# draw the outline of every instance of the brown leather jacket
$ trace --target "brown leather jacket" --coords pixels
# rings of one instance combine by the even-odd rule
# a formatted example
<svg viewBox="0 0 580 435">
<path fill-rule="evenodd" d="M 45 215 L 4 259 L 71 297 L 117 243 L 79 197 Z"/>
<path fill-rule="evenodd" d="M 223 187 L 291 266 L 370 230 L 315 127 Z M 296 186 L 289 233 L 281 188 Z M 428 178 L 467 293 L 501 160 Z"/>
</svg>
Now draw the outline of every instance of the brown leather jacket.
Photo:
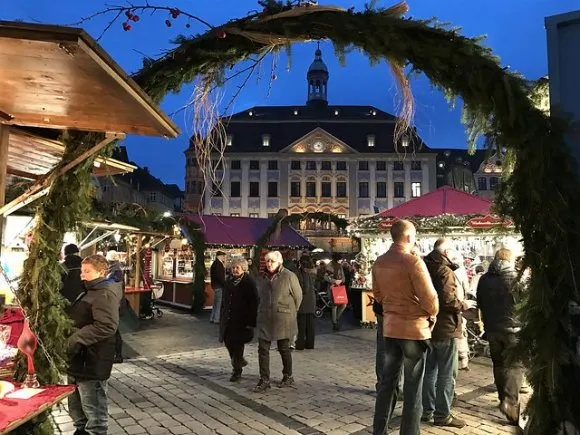
<svg viewBox="0 0 580 435">
<path fill-rule="evenodd" d="M 373 292 L 376 300 L 382 304 L 384 317 L 383 326 L 383 333 L 385 337 L 412 340 L 421 340 L 430 339 L 435 317 L 439 310 L 438 298 L 425 265 L 421 259 L 405 251 L 402 245 L 394 243 L 388 251 L 377 259 L 373 266 L 372 273 Z"/>
</svg>

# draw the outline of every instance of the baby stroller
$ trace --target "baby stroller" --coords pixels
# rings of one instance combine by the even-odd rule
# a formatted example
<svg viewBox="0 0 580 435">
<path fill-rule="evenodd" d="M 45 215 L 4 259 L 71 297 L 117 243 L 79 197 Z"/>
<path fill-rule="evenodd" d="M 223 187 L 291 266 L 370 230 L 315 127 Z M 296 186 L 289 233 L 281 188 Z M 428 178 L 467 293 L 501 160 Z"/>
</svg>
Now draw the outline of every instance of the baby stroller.
<svg viewBox="0 0 580 435">
<path fill-rule="evenodd" d="M 484 339 L 485 333 L 480 311 L 476 308 L 465 311 L 463 314 L 466 320 L 466 326 L 467 340 L 469 348 L 469 353 L 468 358 L 470 360 L 478 356 L 489 356 L 489 343 Z"/>
<path fill-rule="evenodd" d="M 142 319 L 149 320 L 154 318 L 163 316 L 163 311 L 159 307 L 156 302 L 159 298 L 160 299 L 164 292 L 164 286 L 162 281 L 154 281 L 149 287 L 151 290 L 151 295 L 147 306 L 143 308 L 143 313 L 141 316 Z"/>
<path fill-rule="evenodd" d="M 315 317 L 320 318 L 323 316 L 325 310 L 332 308 L 332 303 L 330 299 L 327 291 L 317 291 L 316 305 L 315 312 Z"/>
</svg>

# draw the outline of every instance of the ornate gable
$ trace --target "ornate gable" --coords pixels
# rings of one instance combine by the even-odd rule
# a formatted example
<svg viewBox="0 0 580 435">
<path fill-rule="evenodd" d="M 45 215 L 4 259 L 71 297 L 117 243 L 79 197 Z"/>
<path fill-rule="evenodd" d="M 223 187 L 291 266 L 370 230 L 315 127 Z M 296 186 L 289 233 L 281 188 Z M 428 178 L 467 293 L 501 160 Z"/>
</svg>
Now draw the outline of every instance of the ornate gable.
<svg viewBox="0 0 580 435">
<path fill-rule="evenodd" d="M 318 126 L 317 128 L 308 133 L 285 148 L 280 152 L 285 153 L 344 153 L 352 154 L 354 153 L 359 153 L 345 143 Z"/>
</svg>

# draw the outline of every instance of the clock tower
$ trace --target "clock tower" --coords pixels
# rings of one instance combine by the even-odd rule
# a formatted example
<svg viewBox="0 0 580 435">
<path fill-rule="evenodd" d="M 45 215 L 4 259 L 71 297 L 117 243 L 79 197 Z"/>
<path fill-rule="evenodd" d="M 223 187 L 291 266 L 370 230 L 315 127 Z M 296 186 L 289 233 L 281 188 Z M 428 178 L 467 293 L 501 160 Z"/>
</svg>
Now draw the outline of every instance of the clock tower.
<svg viewBox="0 0 580 435">
<path fill-rule="evenodd" d="M 328 104 L 327 94 L 328 88 L 327 88 L 329 76 L 328 69 L 322 59 L 322 54 L 319 45 L 315 53 L 315 58 L 309 68 L 307 73 L 308 91 L 308 97 L 307 104 L 317 106 L 315 105 L 327 106 Z"/>
</svg>

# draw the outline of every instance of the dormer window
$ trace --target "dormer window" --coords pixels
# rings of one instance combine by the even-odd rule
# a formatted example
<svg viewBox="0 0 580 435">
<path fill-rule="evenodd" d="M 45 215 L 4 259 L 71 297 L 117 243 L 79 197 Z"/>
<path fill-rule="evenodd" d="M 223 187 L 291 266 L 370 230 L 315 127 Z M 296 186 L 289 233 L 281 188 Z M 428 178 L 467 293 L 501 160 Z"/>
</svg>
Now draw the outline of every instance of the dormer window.
<svg viewBox="0 0 580 435">
<path fill-rule="evenodd" d="M 226 138 L 226 146 L 231 147 L 233 142 L 233 135 L 227 135 Z"/>
<path fill-rule="evenodd" d="M 334 112 L 334 115 L 337 116 L 339 115 L 339 111 L 337 108 Z"/>
<path fill-rule="evenodd" d="M 253 111 L 250 110 L 248 113 L 249 116 L 253 116 Z"/>
<path fill-rule="evenodd" d="M 377 113 L 376 110 L 371 110 L 371 114 L 374 116 L 376 116 Z"/>
<path fill-rule="evenodd" d="M 370 147 L 374 147 L 375 145 L 375 135 L 367 135 L 367 146 Z"/>
<path fill-rule="evenodd" d="M 269 147 L 270 145 L 270 135 L 262 135 L 262 146 L 265 147 Z"/>
<path fill-rule="evenodd" d="M 295 109 L 293 113 L 294 113 L 294 114 L 296 117 L 299 113 L 297 109 Z"/>
<path fill-rule="evenodd" d="M 401 142 L 402 146 L 405 148 L 407 148 L 409 145 L 409 138 L 407 136 L 403 136 Z"/>
</svg>

